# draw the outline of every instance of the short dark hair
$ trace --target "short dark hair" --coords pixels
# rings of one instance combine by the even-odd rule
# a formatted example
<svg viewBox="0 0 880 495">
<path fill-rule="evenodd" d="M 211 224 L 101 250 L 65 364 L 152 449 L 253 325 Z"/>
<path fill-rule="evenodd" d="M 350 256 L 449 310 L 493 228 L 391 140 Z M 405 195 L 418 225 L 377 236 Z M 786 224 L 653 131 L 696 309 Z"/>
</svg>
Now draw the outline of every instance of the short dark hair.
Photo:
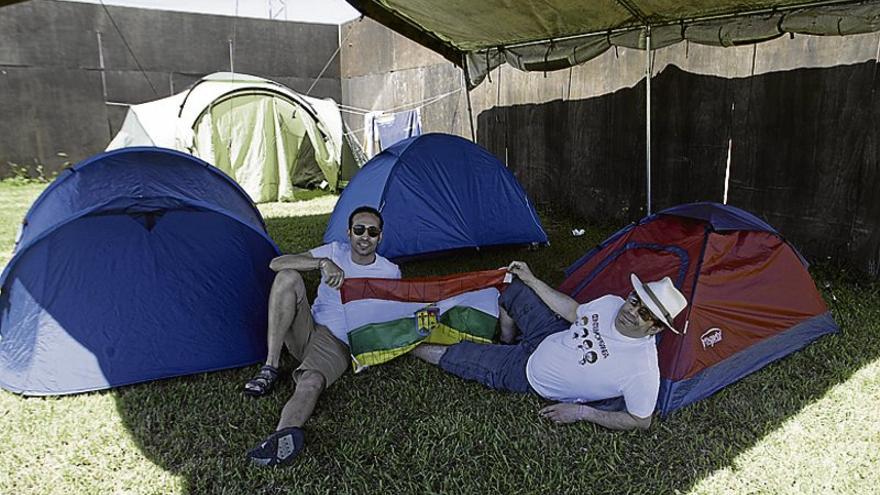
<svg viewBox="0 0 880 495">
<path fill-rule="evenodd" d="M 360 206 L 353 211 L 350 215 L 348 221 L 348 225 L 349 231 L 353 226 L 353 220 L 355 216 L 361 213 L 367 213 L 371 214 L 375 216 L 379 219 L 379 228 L 382 229 L 383 227 L 383 219 L 379 211 L 373 207 L 367 206 Z"/>
</svg>

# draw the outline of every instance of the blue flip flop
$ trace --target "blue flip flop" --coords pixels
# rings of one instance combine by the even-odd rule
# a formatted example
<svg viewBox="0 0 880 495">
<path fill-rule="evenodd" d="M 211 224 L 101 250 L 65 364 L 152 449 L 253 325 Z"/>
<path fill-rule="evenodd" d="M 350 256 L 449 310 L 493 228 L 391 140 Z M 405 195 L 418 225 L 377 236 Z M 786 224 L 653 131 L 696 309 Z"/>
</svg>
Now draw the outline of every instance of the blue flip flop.
<svg viewBox="0 0 880 495">
<path fill-rule="evenodd" d="M 280 465 L 285 466 L 291 464 L 294 459 L 301 451 L 304 445 L 304 432 L 302 428 L 296 427 L 289 427 L 277 431 L 271 435 L 258 446 L 248 452 L 247 455 L 255 464 L 262 466 L 273 466 Z"/>
</svg>

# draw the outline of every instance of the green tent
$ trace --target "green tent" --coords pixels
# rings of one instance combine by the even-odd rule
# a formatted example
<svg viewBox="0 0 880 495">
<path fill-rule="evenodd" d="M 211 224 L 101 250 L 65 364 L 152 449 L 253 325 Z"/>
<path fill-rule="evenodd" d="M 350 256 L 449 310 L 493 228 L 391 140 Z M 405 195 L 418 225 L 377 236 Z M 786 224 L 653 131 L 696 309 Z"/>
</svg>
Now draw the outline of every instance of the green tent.
<svg viewBox="0 0 880 495">
<path fill-rule="evenodd" d="M 357 146 L 345 137 L 342 120 L 336 103 L 328 99 L 318 99 L 301 95 L 278 83 L 246 74 L 216 73 L 203 78 L 186 91 L 166 98 L 131 107 L 119 132 L 108 146 L 107 150 L 130 146 L 159 146 L 188 152 L 214 165 L 236 180 L 255 202 L 293 200 L 295 189 L 321 187 L 334 191 L 344 186 L 362 163 L 352 145 Z"/>
</svg>

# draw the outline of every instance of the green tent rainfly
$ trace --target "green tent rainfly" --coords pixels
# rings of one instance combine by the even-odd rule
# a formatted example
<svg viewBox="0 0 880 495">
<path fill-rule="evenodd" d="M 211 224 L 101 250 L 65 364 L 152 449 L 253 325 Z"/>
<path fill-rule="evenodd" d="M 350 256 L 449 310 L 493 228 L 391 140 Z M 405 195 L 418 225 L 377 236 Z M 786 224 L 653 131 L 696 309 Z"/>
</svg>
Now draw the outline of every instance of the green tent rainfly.
<svg viewBox="0 0 880 495">
<path fill-rule="evenodd" d="M 236 180 L 255 202 L 292 200 L 296 188 L 324 187 L 334 191 L 344 186 L 357 170 L 359 162 L 343 132 L 343 124 L 337 104 L 329 99 L 319 99 L 301 95 L 278 83 L 251 75 L 232 73 L 216 73 L 204 77 L 187 90 L 166 98 L 131 106 L 119 131 L 106 150 L 132 146 L 156 146 L 188 152 L 214 165 Z"/>
</svg>

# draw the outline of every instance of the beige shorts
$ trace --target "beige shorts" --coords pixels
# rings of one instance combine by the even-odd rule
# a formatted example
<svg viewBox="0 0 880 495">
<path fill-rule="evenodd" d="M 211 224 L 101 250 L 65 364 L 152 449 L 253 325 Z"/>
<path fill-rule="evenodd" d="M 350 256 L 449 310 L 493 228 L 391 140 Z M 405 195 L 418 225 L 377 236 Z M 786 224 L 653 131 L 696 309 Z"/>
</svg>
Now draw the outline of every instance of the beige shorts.
<svg viewBox="0 0 880 495">
<path fill-rule="evenodd" d="M 349 349 L 332 334 L 327 327 L 315 323 L 313 319 L 308 301 L 304 296 L 296 309 L 296 315 L 290 330 L 285 336 L 285 343 L 289 351 L 300 364 L 293 372 L 295 382 L 305 370 L 319 371 L 325 380 L 325 387 L 329 387 L 333 383 L 349 368 L 351 360 Z"/>
</svg>

